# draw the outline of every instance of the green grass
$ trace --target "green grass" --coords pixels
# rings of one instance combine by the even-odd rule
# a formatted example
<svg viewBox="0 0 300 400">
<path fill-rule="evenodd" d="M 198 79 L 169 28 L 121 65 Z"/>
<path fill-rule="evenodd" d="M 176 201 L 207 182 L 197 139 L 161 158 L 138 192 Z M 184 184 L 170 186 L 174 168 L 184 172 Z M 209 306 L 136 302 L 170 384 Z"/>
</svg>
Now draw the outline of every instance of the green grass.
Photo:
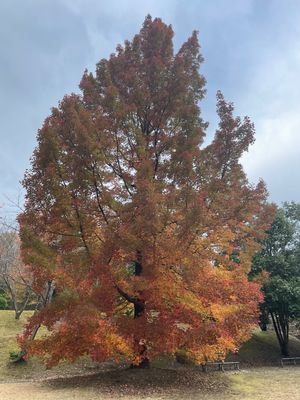
<svg viewBox="0 0 300 400">
<path fill-rule="evenodd" d="M 13 311 L 0 310 L 0 381 L 36 379 L 41 379 L 49 377 L 79 374 L 83 372 L 88 373 L 97 366 L 87 358 L 82 358 L 72 365 L 65 362 L 60 363 L 58 366 L 49 371 L 48 372 L 41 361 L 36 358 L 29 359 L 26 363 L 21 363 L 15 364 L 10 362 L 9 358 L 11 351 L 18 351 L 20 350 L 15 337 L 22 332 L 23 326 L 27 319 L 33 313 L 30 311 L 25 311 L 21 316 L 20 320 L 15 320 Z M 45 334 L 45 329 L 41 328 L 37 336 Z"/>
<path fill-rule="evenodd" d="M 14 365 L 10 363 L 9 356 L 12 351 L 16 352 L 20 350 L 16 340 L 16 336 L 22 333 L 24 323 L 32 313 L 32 311 L 24 311 L 21 316 L 20 320 L 16 320 L 14 311 L 0 311 L 0 380 L 4 380 L 9 378 L 14 379 L 20 379 L 28 377 L 30 374 L 30 369 L 32 366 L 32 362 L 29 362 L 29 365 Z"/>
<path fill-rule="evenodd" d="M 231 356 L 228 358 L 232 359 L 236 358 L 243 364 L 250 366 L 268 366 L 266 365 L 278 366 L 280 362 L 281 355 L 279 345 L 276 336 L 275 332 L 271 331 L 263 332 L 258 329 L 253 333 L 252 338 L 248 342 L 244 343 L 239 352 L 237 357 L 235 356 Z M 300 356 L 300 341 L 294 337 L 290 337 L 290 356 Z"/>
<path fill-rule="evenodd" d="M 20 320 L 15 320 L 14 315 L 14 311 L 0 311 L 0 365 L 6 364 L 8 360 L 10 351 L 18 351 L 18 346 L 16 340 L 16 335 L 21 333 L 25 320 L 33 313 L 30 311 L 25 311 L 21 316 Z"/>
</svg>

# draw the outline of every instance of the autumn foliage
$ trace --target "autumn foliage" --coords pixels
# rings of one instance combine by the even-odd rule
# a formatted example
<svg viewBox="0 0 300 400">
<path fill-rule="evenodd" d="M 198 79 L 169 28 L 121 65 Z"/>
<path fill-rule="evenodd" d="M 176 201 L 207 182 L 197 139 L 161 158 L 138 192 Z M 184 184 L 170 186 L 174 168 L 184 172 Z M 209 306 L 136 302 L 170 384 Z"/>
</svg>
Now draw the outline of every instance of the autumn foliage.
<svg viewBox="0 0 300 400">
<path fill-rule="evenodd" d="M 211 144 L 204 148 L 203 141 L 207 124 L 201 119 L 199 104 L 205 93 L 205 80 L 199 72 L 202 60 L 196 31 L 175 54 L 172 43 L 173 31 L 160 20 L 148 16 L 139 34 L 122 46 L 117 47 L 116 53 L 98 63 L 95 75 L 85 72 L 80 84 L 82 94 L 66 96 L 45 121 L 38 133 L 38 144 L 23 183 L 27 193 L 25 211 L 19 216 L 24 259 L 32 268 L 35 290 L 42 292 L 46 282 L 55 281 L 55 295 L 53 301 L 32 317 L 20 341 L 29 353 L 42 355 L 50 367 L 62 359 L 73 360 L 87 353 L 95 360 L 130 358 L 136 364 L 162 353 L 173 353 L 182 348 L 198 362 L 222 358 L 229 351 L 235 351 L 249 336 L 250 331 L 257 321 L 258 302 L 262 300 L 258 284 L 247 280 L 253 254 L 259 248 L 257 239 L 262 237 L 272 213 L 266 202 L 266 190 L 262 181 L 255 188 L 249 184 L 238 159 L 254 140 L 254 126 L 248 118 L 241 119 L 233 116 L 233 105 L 225 101 L 221 93 L 216 94 L 219 125 Z M 38 323 L 46 326 L 50 333 L 43 338 L 29 343 L 30 332 Z"/>
</svg>

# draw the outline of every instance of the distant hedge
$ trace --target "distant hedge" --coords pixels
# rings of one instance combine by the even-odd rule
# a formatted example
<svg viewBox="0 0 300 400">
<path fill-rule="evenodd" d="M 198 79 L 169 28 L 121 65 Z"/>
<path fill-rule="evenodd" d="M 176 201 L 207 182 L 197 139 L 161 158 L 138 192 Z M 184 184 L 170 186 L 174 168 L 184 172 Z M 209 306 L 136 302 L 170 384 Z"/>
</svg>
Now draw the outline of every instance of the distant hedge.
<svg viewBox="0 0 300 400">
<path fill-rule="evenodd" d="M 0 310 L 2 310 L 7 309 L 8 305 L 7 299 L 2 295 L 0 293 Z"/>
</svg>

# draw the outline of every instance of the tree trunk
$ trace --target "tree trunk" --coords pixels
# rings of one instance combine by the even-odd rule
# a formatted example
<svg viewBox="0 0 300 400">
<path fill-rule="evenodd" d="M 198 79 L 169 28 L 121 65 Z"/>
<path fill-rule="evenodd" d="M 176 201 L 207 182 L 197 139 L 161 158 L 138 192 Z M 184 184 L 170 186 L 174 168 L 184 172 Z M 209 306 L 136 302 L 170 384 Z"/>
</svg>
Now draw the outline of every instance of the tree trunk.
<svg viewBox="0 0 300 400">
<path fill-rule="evenodd" d="M 55 283 L 52 281 L 48 281 L 45 290 L 44 294 L 40 296 L 40 300 L 37 304 L 34 313 L 38 312 L 41 309 L 51 302 L 55 288 Z M 41 325 L 39 324 L 32 329 L 31 335 L 29 340 L 32 341 L 34 340 L 38 332 Z M 26 348 L 23 348 L 21 353 L 22 355 L 23 360 L 25 360 L 24 356 L 25 357 L 27 352 Z"/>
<path fill-rule="evenodd" d="M 115 286 L 120 295 L 129 302 L 133 304 L 134 308 L 134 319 L 141 317 L 145 311 L 145 302 L 143 298 L 143 293 L 141 292 L 138 293 L 138 296 L 132 296 L 125 292 L 117 285 Z M 135 344 L 141 358 L 140 364 L 131 364 L 131 368 L 149 368 L 149 360 L 146 355 L 147 346 L 143 338 L 137 337 L 135 339 Z M 140 276 L 143 270 L 142 263 L 142 257 L 141 252 L 137 251 L 136 256 L 134 275 L 136 276 Z"/>
<path fill-rule="evenodd" d="M 279 344 L 282 356 L 287 357 L 289 356 L 289 324 L 288 317 L 285 315 L 281 315 L 274 312 L 270 312 L 273 324 Z"/>
<path fill-rule="evenodd" d="M 47 284 L 47 288 L 46 286 L 45 292 L 43 296 L 41 296 L 41 300 L 37 305 L 35 312 L 36 313 L 37 312 L 51 302 L 55 288 L 55 283 L 52 281 L 48 281 Z M 30 339 L 31 341 L 34 340 L 41 325 L 40 324 L 36 326 L 35 326 L 31 334 L 31 338 Z"/>
<path fill-rule="evenodd" d="M 22 313 L 22 311 L 16 310 L 15 311 L 15 320 L 19 320 Z"/>
<path fill-rule="evenodd" d="M 19 320 L 21 315 L 26 308 L 31 296 L 31 289 L 28 287 L 26 287 L 26 289 L 22 303 L 20 306 L 16 305 L 15 308 L 15 319 L 18 320 Z"/>
<path fill-rule="evenodd" d="M 150 362 L 146 355 L 145 354 L 147 350 L 147 348 L 146 344 L 143 339 L 139 338 L 136 338 L 137 348 L 139 349 L 139 353 L 141 357 L 141 360 L 139 364 L 133 364 L 132 363 L 131 368 L 149 368 L 150 366 Z M 142 291 L 137 299 L 136 297 L 134 303 L 134 318 L 138 318 L 142 316 L 144 314 L 145 310 L 145 302 L 142 295 Z M 137 251 L 136 256 L 135 266 L 135 270 L 134 272 L 136 276 L 140 276 L 141 275 L 143 271 L 142 262 L 142 255 L 140 251 Z"/>
<path fill-rule="evenodd" d="M 38 311 L 51 302 L 55 288 L 55 285 L 53 281 L 48 281 L 47 284 L 44 295 L 40 295 L 40 300 L 37 304 L 34 313 L 38 312 Z M 26 360 L 27 350 L 24 346 L 20 351 L 19 359 L 15 361 L 17 362 L 25 362 Z M 35 326 L 31 332 L 31 335 L 29 339 L 30 341 L 34 340 L 41 326 L 41 324 L 39 324 Z M 29 300 L 29 297 L 20 311 L 16 311 L 16 314 L 15 318 L 18 319 L 25 308 Z M 30 298 L 30 290 L 29 292 L 29 296 Z"/>
<path fill-rule="evenodd" d="M 143 340 L 143 339 L 136 338 L 136 342 L 138 349 L 139 347 L 139 351 L 141 358 L 141 360 L 139 364 L 131 364 L 131 368 L 149 368 L 150 366 L 150 362 L 149 360 L 145 354 L 147 350 L 147 348 L 146 344 Z M 138 298 L 134 304 L 134 318 L 138 318 L 143 315 L 145 308 L 145 304 L 143 300 Z"/>
<path fill-rule="evenodd" d="M 282 356 L 287 357 L 289 357 L 289 343 L 283 342 L 281 346 L 281 352 Z"/>
<path fill-rule="evenodd" d="M 5 278 L 4 281 L 8 290 L 10 294 L 11 299 L 14 311 L 15 311 L 15 320 L 19 320 L 21 315 L 25 309 L 30 299 L 31 294 L 31 290 L 29 286 L 26 285 L 26 287 L 22 303 L 19 306 L 17 299 L 14 286 L 10 284 L 9 278 Z"/>
<path fill-rule="evenodd" d="M 261 329 L 263 332 L 267 331 L 267 324 L 265 323 L 260 323 L 259 325 Z"/>
</svg>

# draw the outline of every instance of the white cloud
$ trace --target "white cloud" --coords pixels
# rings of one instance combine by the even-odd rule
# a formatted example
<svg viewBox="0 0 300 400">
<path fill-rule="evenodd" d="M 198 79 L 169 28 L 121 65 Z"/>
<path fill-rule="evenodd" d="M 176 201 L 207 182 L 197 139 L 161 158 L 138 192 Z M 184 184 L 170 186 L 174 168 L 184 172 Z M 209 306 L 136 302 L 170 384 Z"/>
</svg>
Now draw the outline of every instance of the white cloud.
<svg viewBox="0 0 300 400">
<path fill-rule="evenodd" d="M 253 54 L 253 64 L 245 71 L 249 79 L 237 101 L 238 113 L 248 114 L 250 110 L 251 117 L 256 127 L 256 142 L 242 160 L 251 181 L 256 181 L 260 176 L 266 181 L 272 200 L 277 201 L 291 200 L 300 201 L 299 185 L 300 181 L 300 83 L 299 79 L 300 69 L 300 52 L 298 44 L 300 39 L 300 12 L 290 19 L 290 26 L 286 31 L 282 31 L 280 39 L 262 43 Z"/>
<path fill-rule="evenodd" d="M 256 141 L 248 153 L 243 156 L 243 164 L 250 175 L 254 177 L 259 177 L 264 170 L 271 170 L 275 173 L 277 169 L 281 168 L 283 163 L 298 155 L 300 160 L 300 114 L 292 110 L 281 113 L 281 114 L 276 117 L 265 117 L 256 123 L 256 129 L 259 133 L 257 136 Z"/>
<path fill-rule="evenodd" d="M 133 34 L 132 32 L 136 33 L 140 28 L 146 15 L 150 13 L 154 17 L 160 17 L 164 19 L 166 23 L 170 23 L 173 18 L 174 13 L 179 0 L 146 0 L 141 2 L 140 0 L 112 0 L 108 1 L 104 0 L 62 0 L 63 4 L 73 13 L 79 16 L 85 24 L 90 43 L 94 50 L 95 59 L 98 61 L 100 57 L 107 57 L 110 53 L 114 51 L 118 43 L 123 43 L 125 39 L 130 39 Z"/>
</svg>

